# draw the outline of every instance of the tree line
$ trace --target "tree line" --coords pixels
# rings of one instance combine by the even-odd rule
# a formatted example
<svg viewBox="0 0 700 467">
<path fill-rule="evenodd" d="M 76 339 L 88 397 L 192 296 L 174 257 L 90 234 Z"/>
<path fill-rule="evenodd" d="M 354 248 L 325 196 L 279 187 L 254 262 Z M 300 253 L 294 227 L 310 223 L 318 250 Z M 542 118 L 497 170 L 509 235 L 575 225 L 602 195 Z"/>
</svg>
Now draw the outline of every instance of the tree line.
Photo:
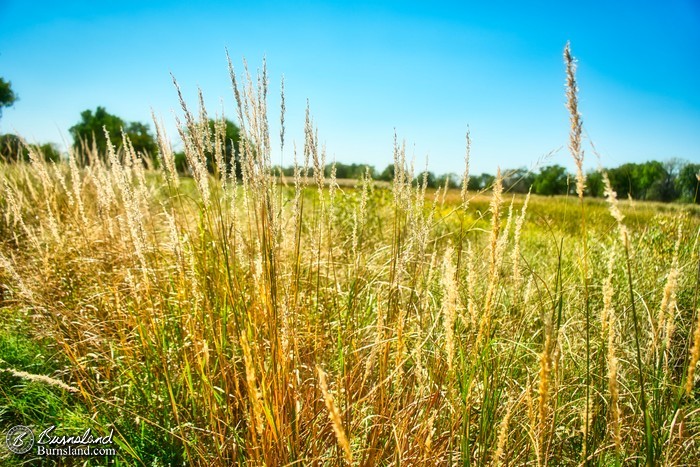
<svg viewBox="0 0 700 467">
<path fill-rule="evenodd" d="M 617 167 L 605 169 L 612 185 L 619 197 L 664 202 L 676 201 L 700 203 L 700 164 L 674 159 L 661 162 L 654 160 L 641 163 L 626 163 Z M 85 165 L 90 159 L 84 155 L 91 153 L 103 158 L 107 151 L 107 140 L 104 129 L 108 130 L 110 142 L 117 149 L 121 148 L 123 141 L 122 132 L 127 136 L 136 154 L 157 164 L 158 144 L 147 123 L 128 122 L 98 106 L 95 111 L 85 110 L 80 115 L 80 121 L 69 129 L 74 141 L 74 152 Z M 531 190 L 535 194 L 552 196 L 574 193 L 573 176 L 565 167 L 555 164 L 542 167 L 537 171 L 520 168 L 504 171 L 503 180 L 504 190 L 515 193 L 525 193 Z M 33 148 L 47 160 L 58 161 L 62 156 L 56 145 L 49 143 L 36 145 L 27 144 L 15 134 L 1 134 L 0 139 L 0 159 L 8 162 L 29 160 L 29 151 Z M 373 166 L 365 164 L 351 164 L 335 163 L 336 177 L 340 179 L 360 179 L 368 170 L 373 179 L 391 181 L 394 177 L 394 165 L 390 164 L 380 172 Z M 227 165 L 238 160 L 238 149 L 241 135 L 239 127 L 229 120 L 225 120 L 219 130 L 224 138 L 223 158 Z M 417 175 L 414 182 L 421 183 L 425 180 L 429 189 L 446 185 L 457 186 L 462 182 L 455 173 L 437 175 L 432 172 L 422 172 Z M 592 197 L 602 197 L 604 193 L 602 174 L 599 170 L 587 173 L 586 194 Z M 11 87 L 11 83 L 0 78 L 0 118 L 3 108 L 13 105 L 18 99 Z M 468 190 L 485 190 L 491 186 L 495 178 L 492 174 L 484 173 L 470 177 Z M 177 170 L 185 174 L 189 171 L 184 151 L 174 153 Z M 210 151 L 206 153 L 209 170 L 214 171 L 214 156 Z M 277 167 L 279 171 L 288 176 L 293 176 L 294 167 Z M 217 121 L 208 120 L 209 134 L 213 138 Z M 325 167 L 326 176 L 330 176 L 331 164 Z"/>
</svg>

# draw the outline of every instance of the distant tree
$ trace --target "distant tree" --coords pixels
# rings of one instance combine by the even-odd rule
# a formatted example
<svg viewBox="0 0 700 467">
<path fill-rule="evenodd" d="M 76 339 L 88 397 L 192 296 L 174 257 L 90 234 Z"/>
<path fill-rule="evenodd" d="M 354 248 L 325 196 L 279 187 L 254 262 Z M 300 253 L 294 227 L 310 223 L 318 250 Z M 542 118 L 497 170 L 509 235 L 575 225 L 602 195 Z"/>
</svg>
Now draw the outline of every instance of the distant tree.
<svg viewBox="0 0 700 467">
<path fill-rule="evenodd" d="M 681 200 L 688 202 L 692 202 L 700 204 L 700 164 L 687 163 L 680 168 L 678 175 L 675 180 L 675 186 L 679 195 Z"/>
<path fill-rule="evenodd" d="M 645 200 L 670 201 L 677 198 L 675 180 L 682 164 L 680 161 L 673 159 L 663 163 L 654 160 L 642 163 L 627 163 L 615 168 L 608 169 L 608 174 L 612 187 L 617 193 L 619 197 L 624 198 L 630 196 L 635 199 Z"/>
<path fill-rule="evenodd" d="M 559 165 L 551 165 L 541 169 L 539 174 L 535 178 L 533 184 L 533 189 L 535 193 L 543 195 L 553 195 L 566 194 L 568 186 L 568 175 L 566 169 Z"/>
<path fill-rule="evenodd" d="M 0 159 L 6 162 L 17 162 L 22 161 L 27 163 L 30 159 L 29 154 L 30 148 L 34 150 L 46 161 L 58 162 L 61 156 L 60 152 L 56 146 L 51 143 L 39 144 L 33 144 L 27 145 L 18 135 L 11 134 L 0 135 Z"/>
<path fill-rule="evenodd" d="M 640 191 L 639 180 L 637 176 L 637 171 L 636 164 L 632 163 L 627 163 L 615 168 L 608 169 L 608 176 L 613 189 L 621 199 L 627 198 L 630 196 L 637 198 Z"/>
<path fill-rule="evenodd" d="M 104 133 L 105 129 L 110 134 L 110 143 L 116 147 L 121 146 L 122 142 L 121 132 L 126 126 L 125 122 L 119 117 L 108 113 L 104 107 L 98 106 L 94 113 L 90 110 L 86 110 L 81 113 L 81 121 L 68 130 L 74 138 L 74 147 L 79 150 L 95 148 L 101 157 L 106 157 L 107 149 L 107 140 Z"/>
<path fill-rule="evenodd" d="M 468 190 L 471 191 L 477 191 L 481 189 L 480 180 L 480 176 L 476 175 L 471 175 L 468 182 Z"/>
<path fill-rule="evenodd" d="M 98 106 L 94 113 L 90 110 L 86 110 L 81 113 L 81 121 L 73 126 L 69 130 L 74 139 L 74 147 L 81 153 L 86 150 L 92 150 L 93 146 L 97 150 L 99 157 L 106 157 L 107 149 L 107 140 L 103 129 L 108 131 L 111 144 L 118 148 L 122 147 L 122 130 L 127 134 L 137 154 L 149 156 L 154 155 L 157 148 L 154 138 L 150 132 L 148 125 L 138 122 L 127 123 L 119 117 L 108 113 L 104 107 Z"/>
<path fill-rule="evenodd" d="M 678 198 L 678 193 L 675 182 L 682 165 L 681 161 L 676 159 L 672 159 L 661 163 L 654 161 L 643 164 L 643 175 L 647 175 L 650 171 L 649 166 L 653 167 L 650 179 L 642 179 L 641 184 L 643 188 L 644 192 L 642 199 L 669 202 Z"/>
<path fill-rule="evenodd" d="M 656 191 L 661 193 L 659 200 L 668 202 L 678 199 L 680 195 L 676 187 L 676 181 L 683 167 L 688 164 L 687 162 L 677 158 L 673 158 L 664 162 L 663 166 L 667 176 L 661 182 L 660 186 Z"/>
<path fill-rule="evenodd" d="M 221 124 L 221 121 L 209 119 L 209 129 L 212 140 L 212 145 L 216 144 L 216 137 L 223 137 L 222 145 L 223 145 L 223 158 L 228 172 L 235 161 L 236 176 L 241 178 L 240 153 L 240 145 L 241 139 L 240 128 L 233 122 L 227 119 L 223 120 L 223 135 L 219 134 L 220 130 L 217 130 L 217 125 Z M 214 152 L 207 152 L 207 164 L 210 171 L 214 171 Z"/>
<path fill-rule="evenodd" d="M 426 184 L 428 188 L 437 188 L 438 184 L 437 179 L 434 173 L 429 171 L 425 171 L 420 173 L 415 177 L 414 181 L 418 186 L 422 185 L 425 179 Z"/>
<path fill-rule="evenodd" d="M 188 170 L 188 166 L 185 153 L 182 151 L 174 152 L 173 154 L 175 165 L 176 170 L 181 173 L 186 173 Z"/>
<path fill-rule="evenodd" d="M 53 162 L 59 162 L 61 158 L 61 152 L 58 148 L 56 144 L 52 143 L 46 143 L 39 146 L 39 152 L 43 155 L 45 160 Z"/>
<path fill-rule="evenodd" d="M 525 167 L 506 171 L 503 180 L 503 187 L 505 191 L 512 193 L 527 193 L 534 182 L 535 176 L 527 169 Z"/>
<path fill-rule="evenodd" d="M 150 132 L 149 126 L 140 122 L 130 122 L 125 129 L 125 130 L 135 150 L 150 155 L 155 155 L 158 150 L 158 146 L 153 136 Z"/>
<path fill-rule="evenodd" d="M 10 107 L 18 100 L 18 96 L 14 93 L 11 87 L 11 82 L 7 81 L 0 77 L 0 118 L 2 117 L 2 113 L 3 107 Z"/>
<path fill-rule="evenodd" d="M 393 181 L 395 174 L 395 168 L 394 164 L 389 164 L 381 173 L 378 178 L 379 180 L 388 181 Z"/>
<path fill-rule="evenodd" d="M 12 134 L 5 134 L 0 136 L 0 156 L 4 162 L 10 162 L 27 161 L 29 160 L 28 151 L 19 136 Z"/>
<path fill-rule="evenodd" d="M 664 186 L 667 182 L 669 175 L 662 163 L 653 160 L 640 164 L 633 164 L 632 177 L 636 178 L 634 185 L 638 187 L 638 191 L 632 195 L 637 199 L 645 199 L 666 200 L 670 201 L 670 199 L 661 199 L 669 196 L 664 192 L 668 191 Z"/>
<path fill-rule="evenodd" d="M 438 176 L 436 180 L 436 187 L 444 187 L 446 182 L 449 180 L 449 187 L 452 188 L 461 187 L 461 177 L 454 173 L 449 173 Z"/>
<path fill-rule="evenodd" d="M 209 119 L 206 127 L 199 126 L 196 131 L 201 133 L 198 138 L 206 137 L 210 138 L 207 144 L 195 146 L 203 151 L 203 155 L 206 160 L 207 168 L 209 172 L 213 173 L 217 170 L 216 159 L 216 149 L 217 145 L 222 148 L 223 161 L 226 167 L 227 173 L 231 170 L 233 162 L 235 165 L 236 176 L 240 179 L 242 172 L 240 157 L 241 147 L 240 149 L 241 139 L 240 128 L 234 123 L 228 119 L 222 120 Z M 187 159 L 184 151 L 174 153 L 176 169 L 181 172 L 185 172 L 189 170 Z"/>
<path fill-rule="evenodd" d="M 586 184 L 585 195 L 593 197 L 602 197 L 604 193 L 603 177 L 601 171 L 591 171 L 586 174 Z"/>
<path fill-rule="evenodd" d="M 365 164 L 356 164 L 358 163 L 346 164 L 336 162 L 336 179 L 361 179 L 364 175 L 368 167 L 371 175 L 370 176 L 374 177 L 375 171 L 375 167 Z M 325 176 L 330 176 L 331 170 L 333 164 L 328 164 L 325 169 Z"/>
<path fill-rule="evenodd" d="M 495 176 L 487 173 L 483 173 L 477 176 L 470 177 L 468 188 L 475 190 L 486 190 L 490 188 L 493 184 L 495 180 Z"/>
<path fill-rule="evenodd" d="M 336 162 L 335 165 L 336 172 L 335 174 L 336 178 L 341 179 L 345 179 L 350 178 L 350 167 L 345 164 Z M 324 175 L 328 178 L 332 172 L 333 164 L 329 164 L 325 166 Z"/>
</svg>

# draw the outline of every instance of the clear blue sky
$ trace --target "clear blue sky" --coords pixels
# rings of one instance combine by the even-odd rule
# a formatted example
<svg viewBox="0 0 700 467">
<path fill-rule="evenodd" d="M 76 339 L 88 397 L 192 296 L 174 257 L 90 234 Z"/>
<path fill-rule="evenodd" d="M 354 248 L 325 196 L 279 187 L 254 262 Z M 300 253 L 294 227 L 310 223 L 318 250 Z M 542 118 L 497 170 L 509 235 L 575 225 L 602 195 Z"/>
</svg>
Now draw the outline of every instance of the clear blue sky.
<svg viewBox="0 0 700 467">
<path fill-rule="evenodd" d="M 300 143 L 307 97 L 329 157 L 342 162 L 369 162 L 381 169 L 391 162 L 394 127 L 421 168 L 428 155 L 430 169 L 437 173 L 462 172 L 465 128 L 470 125 L 473 140 L 472 169 L 476 172 L 530 165 L 546 153 L 561 148 L 548 162 L 571 166 L 567 150 L 568 118 L 565 107 L 562 50 L 568 39 L 579 62 L 580 105 L 586 129 L 603 156 L 603 165 L 676 157 L 700 162 L 700 4 L 699 0 L 551 2 L 490 1 L 434 2 L 379 1 L 371 2 L 236 2 L 130 1 L 38 2 L 0 0 L 0 76 L 10 80 L 20 99 L 13 108 L 3 110 L 0 132 L 16 132 L 35 142 L 71 140 L 67 129 L 78 121 L 80 112 L 101 105 L 126 120 L 149 122 L 151 107 L 166 120 L 172 138 L 176 137 L 173 113 L 180 111 L 169 73 L 174 73 L 193 108 L 198 85 L 203 91 L 211 114 L 223 107 L 228 117 L 236 114 L 223 50 L 227 47 L 238 69 L 244 56 L 255 69 L 266 55 L 271 79 L 270 117 L 277 135 L 280 75 L 285 74 L 288 137 Z M 596 167 L 595 158 L 589 151 L 586 166 Z M 291 162 L 291 151 L 285 150 L 285 162 Z"/>
</svg>

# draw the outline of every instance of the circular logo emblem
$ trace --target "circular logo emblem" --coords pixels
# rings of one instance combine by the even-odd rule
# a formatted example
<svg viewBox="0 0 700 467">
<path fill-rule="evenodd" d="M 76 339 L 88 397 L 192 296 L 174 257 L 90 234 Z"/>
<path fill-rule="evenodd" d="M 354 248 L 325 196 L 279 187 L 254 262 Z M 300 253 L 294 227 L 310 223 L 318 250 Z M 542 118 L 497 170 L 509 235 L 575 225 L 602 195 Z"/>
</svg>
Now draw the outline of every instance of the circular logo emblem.
<svg viewBox="0 0 700 467">
<path fill-rule="evenodd" d="M 28 452 L 32 447 L 34 443 L 34 435 L 31 429 L 25 426 L 18 425 L 11 428 L 6 435 L 6 447 L 12 452 L 16 454 L 23 454 Z"/>
</svg>

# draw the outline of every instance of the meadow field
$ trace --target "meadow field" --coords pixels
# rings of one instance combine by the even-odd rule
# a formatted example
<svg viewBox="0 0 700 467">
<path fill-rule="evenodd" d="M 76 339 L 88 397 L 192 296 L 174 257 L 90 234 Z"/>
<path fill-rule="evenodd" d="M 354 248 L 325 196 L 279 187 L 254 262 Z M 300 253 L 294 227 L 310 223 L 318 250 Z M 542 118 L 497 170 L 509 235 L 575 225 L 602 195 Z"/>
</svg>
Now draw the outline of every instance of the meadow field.
<svg viewBox="0 0 700 467">
<path fill-rule="evenodd" d="M 0 164 L 0 432 L 15 425 L 56 426 L 61 432 L 114 430 L 117 457 L 80 459 L 88 465 L 428 465 L 700 465 L 700 390 L 696 369 L 699 357 L 700 210 L 697 206 L 620 200 L 609 189 L 605 200 L 585 198 L 581 170 L 569 197 L 514 196 L 502 190 L 500 173 L 490 190 L 468 192 L 469 148 L 462 186 L 430 190 L 417 181 L 400 139 L 394 140 L 395 179 L 388 187 L 366 177 L 354 186 L 340 186 L 333 177 L 324 177 L 325 157 L 310 116 L 298 151 L 279 141 L 296 166 L 296 176 L 279 181 L 272 168 L 266 101 L 267 80 L 264 74 L 256 81 L 234 82 L 242 132 L 240 178 L 222 160 L 222 133 L 210 130 L 203 107 L 196 116 L 184 104 L 181 131 L 191 177 L 177 173 L 166 134 L 159 128 L 159 164 L 145 164 L 127 142 L 102 154 L 88 150 L 86 166 L 72 152 L 69 160 L 49 164 L 33 151 L 31 163 Z M 572 61 L 568 61 L 570 149 L 579 168 L 583 157 Z M 1 450 L 0 462 L 11 466 L 36 459 Z"/>
</svg>

